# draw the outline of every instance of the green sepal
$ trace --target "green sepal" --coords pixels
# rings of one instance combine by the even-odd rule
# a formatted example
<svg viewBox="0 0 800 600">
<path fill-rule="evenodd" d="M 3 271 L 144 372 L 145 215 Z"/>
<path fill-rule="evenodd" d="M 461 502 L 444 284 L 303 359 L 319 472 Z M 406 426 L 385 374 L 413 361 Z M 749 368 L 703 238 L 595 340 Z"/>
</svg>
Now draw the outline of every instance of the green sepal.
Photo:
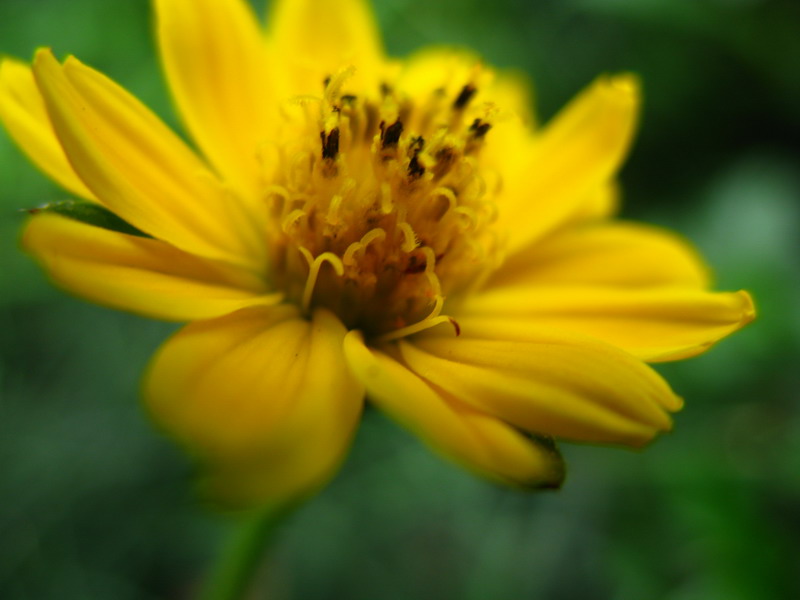
<svg viewBox="0 0 800 600">
<path fill-rule="evenodd" d="M 90 225 L 108 230 L 141 237 L 152 237 L 136 228 L 109 210 L 95 203 L 79 200 L 64 200 L 46 204 L 41 207 L 27 210 L 29 214 L 51 213 L 56 214 Z"/>
</svg>

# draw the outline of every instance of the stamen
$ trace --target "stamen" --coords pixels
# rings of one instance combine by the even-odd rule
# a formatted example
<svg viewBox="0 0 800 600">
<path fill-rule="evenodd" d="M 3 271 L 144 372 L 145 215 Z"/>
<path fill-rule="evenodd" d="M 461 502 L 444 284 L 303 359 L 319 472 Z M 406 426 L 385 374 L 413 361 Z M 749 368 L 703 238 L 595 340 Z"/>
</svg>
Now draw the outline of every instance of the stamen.
<svg viewBox="0 0 800 600">
<path fill-rule="evenodd" d="M 432 194 L 435 196 L 442 197 L 446 199 L 448 203 L 448 210 L 452 210 L 456 208 L 458 204 L 458 200 L 453 190 L 449 188 L 445 187 L 437 187 Z"/>
<path fill-rule="evenodd" d="M 429 247 L 424 247 L 419 249 L 426 256 L 425 270 L 425 274 L 432 289 L 434 295 L 438 296 L 441 295 L 441 284 L 435 271 L 436 259 L 433 249 Z"/>
<path fill-rule="evenodd" d="M 345 82 L 354 75 L 356 70 L 352 64 L 341 69 L 332 77 L 327 78 L 325 82 L 325 87 L 324 98 L 331 106 L 336 104 L 336 98 L 338 97 Z"/>
<path fill-rule="evenodd" d="M 393 148 L 397 146 L 404 127 L 402 121 L 397 121 L 383 131 L 382 140 L 382 149 Z"/>
<path fill-rule="evenodd" d="M 381 240 L 386 238 L 386 233 L 384 229 L 379 228 L 375 228 L 370 231 L 361 238 L 361 243 L 364 248 L 374 241 Z"/>
<path fill-rule="evenodd" d="M 320 135 L 322 143 L 322 159 L 334 160 L 339 152 L 339 145 L 340 131 L 338 126 L 330 131 L 330 133 L 326 135 L 324 131 L 320 132 Z"/>
<path fill-rule="evenodd" d="M 308 151 L 300 151 L 293 156 L 291 162 L 288 175 L 288 188 L 292 191 L 302 191 L 309 186 L 309 176 L 314 163 L 314 154 Z"/>
<path fill-rule="evenodd" d="M 356 253 L 363 250 L 372 242 L 378 240 L 385 239 L 386 235 L 385 230 L 376 228 L 370 231 L 362 237 L 360 241 L 350 244 L 342 257 L 342 262 L 346 265 L 351 266 L 356 264 L 355 257 Z"/>
<path fill-rule="evenodd" d="M 290 195 L 288 191 L 284 186 L 276 185 L 269 185 L 264 189 L 263 196 L 266 202 L 279 200 L 281 205 L 281 209 L 285 208 L 288 204 L 290 199 Z"/>
<path fill-rule="evenodd" d="M 326 219 L 328 225 L 336 225 L 340 223 L 340 218 L 339 214 L 343 199 L 342 194 L 336 194 L 331 200 L 327 214 Z"/>
<path fill-rule="evenodd" d="M 309 104 L 313 104 L 320 103 L 323 99 L 318 96 L 313 95 L 309 94 L 299 94 L 291 97 L 286 101 L 288 105 L 292 106 L 292 105 L 304 107 L 308 106 Z"/>
<path fill-rule="evenodd" d="M 284 233 L 290 233 L 290 229 L 292 225 L 293 225 L 306 215 L 306 212 L 302 209 L 295 209 L 288 214 L 283 220 L 281 224 L 281 228 Z"/>
<path fill-rule="evenodd" d="M 480 119 L 476 118 L 473 122 L 469 129 L 472 134 L 474 138 L 479 139 L 483 138 L 488 132 L 491 128 L 493 126 L 489 123 L 484 122 Z"/>
<path fill-rule="evenodd" d="M 428 246 L 419 249 L 425 255 L 426 261 L 426 272 L 433 274 L 436 260 L 434 250 Z"/>
<path fill-rule="evenodd" d="M 419 150 L 416 150 L 410 160 L 408 170 L 409 176 L 413 179 L 418 179 L 424 175 L 425 171 L 425 167 L 420 164 L 419 159 Z"/>
<path fill-rule="evenodd" d="M 461 334 L 461 330 L 460 326 L 456 320 L 452 318 L 448 317 L 448 318 L 450 322 L 453 326 L 454 327 L 456 336 L 459 337 Z"/>
<path fill-rule="evenodd" d="M 477 92 L 477 88 L 471 84 L 466 84 L 462 89 L 453 104 L 453 108 L 457 110 L 461 110 L 466 107 Z"/>
<path fill-rule="evenodd" d="M 406 222 L 398 223 L 398 227 L 403 235 L 404 239 L 401 249 L 405 252 L 411 252 L 417 247 L 418 243 L 416 235 L 410 225 Z"/>
<path fill-rule="evenodd" d="M 478 217 L 474 210 L 467 206 L 459 206 L 454 209 L 454 213 L 458 214 L 461 218 L 460 223 L 464 231 L 475 231 L 478 221 Z"/>
<path fill-rule="evenodd" d="M 391 187 L 386 181 L 381 184 L 381 212 L 385 215 L 390 214 L 394 208 L 392 200 Z"/>
<path fill-rule="evenodd" d="M 450 322 L 450 317 L 446 316 L 438 316 L 444 304 L 444 297 L 437 295 L 434 307 L 429 315 L 418 322 L 408 326 L 393 330 L 376 338 L 377 343 L 386 342 L 402 338 L 425 330 L 445 322 Z"/>
<path fill-rule="evenodd" d="M 307 313 L 310 307 L 312 295 L 316 284 L 321 266 L 324 262 L 328 262 L 334 269 L 336 273 L 340 277 L 344 275 L 344 267 L 341 259 L 335 254 L 331 252 L 324 252 L 313 260 L 309 267 L 309 272 L 302 298 L 302 310 Z M 299 248 L 306 251 L 304 255 L 308 261 L 310 253 L 304 248 Z"/>
</svg>

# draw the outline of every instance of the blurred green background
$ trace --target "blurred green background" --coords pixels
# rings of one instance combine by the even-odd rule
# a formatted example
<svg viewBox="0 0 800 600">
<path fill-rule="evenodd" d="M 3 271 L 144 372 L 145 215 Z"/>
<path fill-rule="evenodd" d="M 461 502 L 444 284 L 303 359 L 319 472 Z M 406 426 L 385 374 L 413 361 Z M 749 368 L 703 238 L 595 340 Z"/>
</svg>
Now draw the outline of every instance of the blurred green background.
<svg viewBox="0 0 800 600">
<path fill-rule="evenodd" d="M 545 120 L 601 71 L 633 70 L 643 77 L 646 101 L 640 135 L 623 175 L 626 216 L 672 226 L 693 239 L 715 267 L 721 289 L 751 289 L 761 312 L 757 322 L 698 359 L 659 367 L 688 402 L 673 431 L 642 452 L 582 446 L 562 447 L 571 468 L 563 491 L 530 496 L 495 487 L 439 460 L 394 424 L 370 411 L 343 472 L 326 490 L 296 513 L 279 534 L 263 583 L 273 599 L 712 600 L 800 598 L 800 260 L 800 3 L 795 0 L 383 0 L 375 6 L 390 53 L 401 56 L 425 44 L 442 42 L 474 47 L 495 65 L 524 69 L 536 79 L 538 113 Z M 24 209 L 64 197 L 0 133 L 0 597 L 11 599 L 188 599 L 229 528 L 227 519 L 207 511 L 191 492 L 191 468 L 184 456 L 148 424 L 137 402 L 138 380 L 150 354 L 174 327 L 84 304 L 55 290 L 16 245 Z M 0 0 L 0 52 L 28 59 L 37 45 L 51 45 L 60 56 L 70 52 L 124 84 L 172 124 L 176 123 L 161 77 L 151 37 L 151 17 L 147 0 Z"/>
</svg>

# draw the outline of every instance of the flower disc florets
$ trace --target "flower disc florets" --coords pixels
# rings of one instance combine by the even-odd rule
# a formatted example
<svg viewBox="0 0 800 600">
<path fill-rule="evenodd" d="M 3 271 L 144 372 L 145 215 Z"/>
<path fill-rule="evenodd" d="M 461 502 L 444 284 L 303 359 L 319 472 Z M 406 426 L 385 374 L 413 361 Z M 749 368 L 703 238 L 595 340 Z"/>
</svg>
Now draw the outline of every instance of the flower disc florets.
<svg viewBox="0 0 800 600">
<path fill-rule="evenodd" d="M 422 97 L 413 97 L 384 82 L 373 95 L 348 93 L 349 70 L 325 80 L 322 99 L 298 98 L 285 107 L 286 128 L 280 143 L 275 144 L 274 159 L 267 189 L 271 270 L 275 285 L 306 310 L 319 305 L 333 310 L 349 328 L 358 328 L 372 336 L 397 337 L 426 326 L 439 315 L 445 296 L 462 293 L 482 280 L 497 262 L 498 242 L 492 227 L 497 212 L 493 200 L 498 178 L 481 160 L 481 149 L 492 126 L 494 106 L 475 100 L 478 90 L 474 81 L 465 81 L 454 95 L 443 86 Z"/>
</svg>

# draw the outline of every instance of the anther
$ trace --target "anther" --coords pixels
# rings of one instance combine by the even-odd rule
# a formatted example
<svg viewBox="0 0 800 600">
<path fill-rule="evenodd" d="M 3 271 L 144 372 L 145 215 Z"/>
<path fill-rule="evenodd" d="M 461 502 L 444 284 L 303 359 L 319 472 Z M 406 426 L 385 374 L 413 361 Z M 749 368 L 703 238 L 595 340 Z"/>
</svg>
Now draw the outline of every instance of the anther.
<svg viewBox="0 0 800 600">
<path fill-rule="evenodd" d="M 436 177 L 439 178 L 448 172 L 455 162 L 456 160 L 456 152 L 452 147 L 446 146 L 437 151 L 435 155 L 437 162 L 433 170 Z"/>
<path fill-rule="evenodd" d="M 465 108 L 477 92 L 477 88 L 471 84 L 468 84 L 463 87 L 453 104 L 453 108 L 457 110 L 461 110 Z"/>
<path fill-rule="evenodd" d="M 320 134 L 322 145 L 322 158 L 332 160 L 336 158 L 339 150 L 339 143 L 340 133 L 338 127 L 333 129 L 327 136 L 323 130 Z"/>
<path fill-rule="evenodd" d="M 387 128 L 382 133 L 382 149 L 396 147 L 398 143 L 404 127 L 401 121 L 398 120 Z"/>
<path fill-rule="evenodd" d="M 490 123 L 483 122 L 480 118 L 476 118 L 471 125 L 469 129 L 474 139 L 482 139 L 492 127 Z"/>
<path fill-rule="evenodd" d="M 420 164 L 419 159 L 419 150 L 416 150 L 410 160 L 408 168 L 408 172 L 409 176 L 413 179 L 417 179 L 423 176 L 425 172 L 425 167 Z"/>
<path fill-rule="evenodd" d="M 413 179 L 419 179 L 425 172 L 425 167 L 420 164 L 419 155 L 425 144 L 424 138 L 421 136 L 415 136 L 409 141 L 407 150 L 410 157 L 410 160 L 408 168 L 408 174 Z"/>
</svg>

